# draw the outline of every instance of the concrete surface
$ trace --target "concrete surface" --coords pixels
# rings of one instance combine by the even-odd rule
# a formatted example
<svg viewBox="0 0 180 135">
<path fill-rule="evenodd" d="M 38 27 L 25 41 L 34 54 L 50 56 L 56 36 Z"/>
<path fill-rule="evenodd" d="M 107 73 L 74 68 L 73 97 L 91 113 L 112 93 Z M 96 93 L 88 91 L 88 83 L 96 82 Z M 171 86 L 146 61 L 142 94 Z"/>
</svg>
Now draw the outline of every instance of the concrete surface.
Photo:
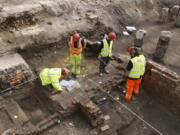
<svg viewBox="0 0 180 135">
<path fill-rule="evenodd" d="M 14 67 L 18 65 L 24 64 L 24 65 L 28 67 L 26 68 L 29 68 L 28 64 L 26 62 L 22 57 L 20 54 L 16 53 L 14 54 L 9 54 L 2 57 L 0 57 L 0 63 L 1 67 L 0 65 L 0 70 L 3 70 Z"/>
</svg>

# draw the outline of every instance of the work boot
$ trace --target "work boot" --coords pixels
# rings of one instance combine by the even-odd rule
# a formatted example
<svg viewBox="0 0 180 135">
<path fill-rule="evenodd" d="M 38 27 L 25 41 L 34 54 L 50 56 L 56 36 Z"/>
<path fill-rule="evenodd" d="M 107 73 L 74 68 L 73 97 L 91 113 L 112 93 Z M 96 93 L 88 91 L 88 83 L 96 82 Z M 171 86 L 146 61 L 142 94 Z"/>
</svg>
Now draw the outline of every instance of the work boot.
<svg viewBox="0 0 180 135">
<path fill-rule="evenodd" d="M 103 73 L 99 73 L 99 76 L 102 77 L 103 75 Z"/>
<path fill-rule="evenodd" d="M 109 71 L 105 70 L 104 72 L 105 74 L 109 74 Z"/>
<path fill-rule="evenodd" d="M 134 90 L 133 93 L 134 95 L 138 96 L 139 94 L 139 90 Z"/>
<path fill-rule="evenodd" d="M 132 99 L 132 97 L 128 95 L 125 95 L 124 98 L 126 101 L 131 101 Z"/>
</svg>

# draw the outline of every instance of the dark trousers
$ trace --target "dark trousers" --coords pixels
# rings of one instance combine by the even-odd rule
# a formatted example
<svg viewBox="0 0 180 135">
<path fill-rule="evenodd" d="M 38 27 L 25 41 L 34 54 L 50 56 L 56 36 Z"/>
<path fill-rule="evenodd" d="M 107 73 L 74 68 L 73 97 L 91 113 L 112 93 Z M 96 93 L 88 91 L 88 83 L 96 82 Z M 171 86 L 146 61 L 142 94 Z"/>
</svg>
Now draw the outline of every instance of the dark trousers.
<svg viewBox="0 0 180 135">
<path fill-rule="evenodd" d="M 104 73 L 105 71 L 105 69 L 110 60 L 110 57 L 101 57 L 100 60 L 99 71 L 100 73 Z"/>
</svg>

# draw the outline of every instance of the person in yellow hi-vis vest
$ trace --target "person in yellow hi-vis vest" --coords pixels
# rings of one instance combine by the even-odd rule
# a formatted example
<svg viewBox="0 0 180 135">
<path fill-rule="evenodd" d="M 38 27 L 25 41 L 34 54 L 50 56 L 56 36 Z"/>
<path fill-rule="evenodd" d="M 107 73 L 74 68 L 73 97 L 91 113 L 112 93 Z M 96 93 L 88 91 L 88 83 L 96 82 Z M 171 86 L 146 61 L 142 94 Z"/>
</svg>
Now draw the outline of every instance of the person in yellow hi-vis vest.
<svg viewBox="0 0 180 135">
<path fill-rule="evenodd" d="M 69 70 L 66 68 L 46 68 L 42 70 L 41 70 L 39 75 L 40 77 L 41 83 L 43 86 L 50 85 L 55 89 L 58 91 L 63 91 L 63 88 L 61 86 L 59 81 L 61 77 L 66 76 L 69 74 Z"/>
<path fill-rule="evenodd" d="M 82 52 L 83 50 L 86 46 L 86 41 L 87 43 L 86 39 L 82 39 L 78 33 L 76 33 L 72 36 L 71 37 L 69 42 L 68 42 L 70 49 L 70 59 L 71 69 L 72 75 L 75 79 L 76 77 L 76 76 L 80 74 L 80 70 L 82 58 Z"/>
<path fill-rule="evenodd" d="M 139 54 L 138 49 L 137 47 L 133 46 L 132 46 L 128 48 L 128 52 L 130 53 L 131 58 L 126 68 L 126 74 L 128 78 L 126 84 L 126 93 L 125 97 L 124 97 L 126 101 L 130 101 L 133 93 L 136 95 L 140 94 L 139 93 L 139 87 L 141 83 L 142 78 L 145 72 L 146 60 L 145 56 L 141 54 Z"/>
<path fill-rule="evenodd" d="M 99 75 L 102 76 L 103 76 L 103 72 L 104 73 L 108 74 L 109 72 L 105 69 L 111 59 L 112 55 L 113 41 L 114 40 L 116 39 L 116 34 L 113 32 L 111 32 L 105 37 L 104 38 L 101 42 L 98 43 L 101 45 L 100 48 L 101 52 L 100 53 L 100 60 L 99 71 Z"/>
</svg>

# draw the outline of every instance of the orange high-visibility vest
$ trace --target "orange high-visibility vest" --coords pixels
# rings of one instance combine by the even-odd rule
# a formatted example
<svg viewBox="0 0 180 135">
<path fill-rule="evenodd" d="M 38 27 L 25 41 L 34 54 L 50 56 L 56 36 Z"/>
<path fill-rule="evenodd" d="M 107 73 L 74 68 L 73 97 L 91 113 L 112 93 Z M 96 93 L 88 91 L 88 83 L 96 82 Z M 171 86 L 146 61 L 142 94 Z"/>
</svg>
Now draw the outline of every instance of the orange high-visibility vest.
<svg viewBox="0 0 180 135">
<path fill-rule="evenodd" d="M 76 49 L 74 46 L 74 42 L 72 36 L 71 39 L 70 44 L 71 42 L 70 51 L 71 56 L 72 55 L 77 54 L 75 55 L 80 55 L 82 53 L 82 49 L 81 38 L 78 43 L 78 47 Z"/>
</svg>

